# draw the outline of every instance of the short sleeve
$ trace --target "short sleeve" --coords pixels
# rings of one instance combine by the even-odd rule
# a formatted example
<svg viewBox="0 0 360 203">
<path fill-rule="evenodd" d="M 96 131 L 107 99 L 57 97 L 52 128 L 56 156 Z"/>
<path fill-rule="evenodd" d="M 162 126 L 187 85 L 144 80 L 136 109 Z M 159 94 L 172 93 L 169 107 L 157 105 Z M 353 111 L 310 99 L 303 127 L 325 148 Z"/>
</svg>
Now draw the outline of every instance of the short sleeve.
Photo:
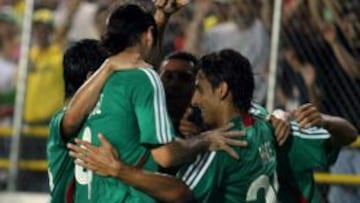
<svg viewBox="0 0 360 203">
<path fill-rule="evenodd" d="M 155 71 L 148 68 L 139 69 L 142 73 L 142 77 L 143 81 L 135 87 L 133 89 L 133 102 L 135 109 L 136 116 L 140 130 L 140 142 L 143 144 L 157 145 L 161 144 L 165 144 L 173 141 L 175 137 L 174 130 L 169 118 L 165 100 L 165 95 L 163 87 L 159 77 Z"/>
<path fill-rule="evenodd" d="M 330 135 L 328 131 L 322 128 L 315 127 L 311 128 L 303 129 L 299 128 L 299 124 L 292 120 L 291 125 L 292 133 L 290 138 L 285 145 L 284 148 L 287 148 L 287 155 L 292 166 L 297 166 L 293 168 L 298 171 L 311 170 L 317 168 L 325 168 L 330 164 L 331 160 L 334 155 L 329 156 L 327 149 L 327 143 L 330 139 Z"/>
<path fill-rule="evenodd" d="M 61 146 L 66 147 L 66 143 L 63 139 L 61 135 L 61 123 L 64 115 L 64 111 L 61 111 L 54 115 L 51 120 L 49 126 L 49 136 L 48 145 Z"/>
<path fill-rule="evenodd" d="M 199 154 L 196 158 L 194 162 L 184 167 L 178 172 L 177 177 L 183 181 L 190 189 L 193 193 L 194 198 L 197 200 L 211 200 L 211 196 L 216 193 L 217 185 L 217 176 L 219 173 L 218 169 L 220 168 L 216 166 L 215 160 L 216 152 L 206 152 L 208 153 Z"/>
</svg>

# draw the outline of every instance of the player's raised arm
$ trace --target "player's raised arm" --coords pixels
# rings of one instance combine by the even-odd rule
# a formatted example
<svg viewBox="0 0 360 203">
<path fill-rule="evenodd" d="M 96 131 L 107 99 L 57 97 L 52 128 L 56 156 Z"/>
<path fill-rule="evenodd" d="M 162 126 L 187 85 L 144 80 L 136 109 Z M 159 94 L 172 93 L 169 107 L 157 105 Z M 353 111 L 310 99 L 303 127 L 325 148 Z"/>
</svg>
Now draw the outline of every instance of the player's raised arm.
<svg viewBox="0 0 360 203">
<path fill-rule="evenodd" d="M 357 134 L 356 128 L 352 124 L 346 120 L 340 117 L 333 116 L 321 113 L 314 105 L 309 103 L 310 104 L 305 104 L 296 109 L 293 113 L 294 118 L 298 121 L 301 127 L 311 127 L 315 126 L 322 127 L 329 131 L 331 136 L 329 144 L 333 147 L 338 147 L 345 146 L 355 141 Z"/>
<path fill-rule="evenodd" d="M 149 62 L 153 64 L 155 67 L 159 67 L 162 59 L 163 38 L 166 26 L 171 16 L 178 11 L 184 7 L 189 3 L 189 0 L 154 0 L 154 2 L 156 9 L 154 16 L 157 25 L 158 31 L 158 37 L 151 53 L 149 56 Z"/>
</svg>

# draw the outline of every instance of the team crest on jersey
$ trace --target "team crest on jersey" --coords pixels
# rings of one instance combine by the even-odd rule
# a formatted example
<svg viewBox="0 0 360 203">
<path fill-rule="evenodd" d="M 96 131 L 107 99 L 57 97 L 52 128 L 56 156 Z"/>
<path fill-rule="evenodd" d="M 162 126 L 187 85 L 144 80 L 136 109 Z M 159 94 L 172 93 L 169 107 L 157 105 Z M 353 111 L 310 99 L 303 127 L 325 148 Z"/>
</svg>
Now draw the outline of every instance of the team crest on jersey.
<svg viewBox="0 0 360 203">
<path fill-rule="evenodd" d="M 272 150 L 272 146 L 270 142 L 266 142 L 262 144 L 258 149 L 259 153 L 263 163 L 267 163 L 275 160 L 275 154 L 273 148 Z"/>
</svg>

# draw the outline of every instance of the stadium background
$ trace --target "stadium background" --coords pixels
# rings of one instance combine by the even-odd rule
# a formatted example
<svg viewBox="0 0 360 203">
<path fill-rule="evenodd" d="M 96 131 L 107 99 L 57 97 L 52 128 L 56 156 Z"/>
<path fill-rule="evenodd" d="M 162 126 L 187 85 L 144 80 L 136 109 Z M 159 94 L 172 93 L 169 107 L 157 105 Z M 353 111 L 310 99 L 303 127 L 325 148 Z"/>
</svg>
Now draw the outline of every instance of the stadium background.
<svg viewBox="0 0 360 203">
<path fill-rule="evenodd" d="M 270 108 L 282 108 L 289 110 L 307 101 L 313 102 L 325 113 L 344 117 L 351 121 L 360 131 L 360 0 L 263 0 L 208 0 L 217 7 L 217 12 L 205 16 L 199 21 L 204 28 L 203 46 L 212 48 L 218 45 L 219 38 L 223 46 L 229 45 L 245 54 L 253 64 L 257 82 L 256 100 Z M 59 44 L 58 37 L 65 42 L 59 46 L 63 51 L 71 42 L 84 38 L 98 38 L 104 22 L 107 7 L 117 1 L 109 0 L 88 1 L 58 0 L 0 0 L 0 193 L 0 202 L 42 201 L 36 198 L 44 198 L 48 189 L 46 154 L 46 142 L 48 131 L 46 124 L 52 113 L 61 106 L 47 107 L 47 101 L 53 101 L 54 97 L 62 97 L 60 85 L 46 83 L 48 77 L 61 78 L 61 72 L 54 70 L 36 71 L 41 62 L 31 57 L 34 44 L 39 43 L 35 29 L 41 29 L 31 23 L 35 20 L 53 25 L 55 29 L 49 33 L 50 46 Z M 356 194 L 360 203 L 360 160 L 360 142 L 355 142 L 352 146 L 343 150 L 334 168 L 330 169 L 320 169 L 315 178 L 323 194 L 324 202 L 330 202 L 331 193 L 329 188 L 336 186 L 343 186 L 343 199 L 350 193 Z M 192 2 L 184 9 L 171 18 L 165 34 L 164 43 L 164 55 L 176 50 L 189 50 L 200 55 L 206 50 L 200 51 L 190 43 L 194 31 L 190 27 L 196 20 L 196 16 L 204 6 L 206 0 L 194 0 L 203 2 L 203 6 Z M 230 17 L 223 13 L 229 8 L 225 4 L 234 4 L 238 14 Z M 240 25 L 237 34 L 231 30 L 229 22 L 235 22 Z M 55 51 L 46 56 L 59 57 L 63 53 Z M 26 196 L 16 195 L 12 192 L 26 192 Z M 70 26 L 68 33 L 63 30 L 68 22 Z M 43 55 L 39 60 L 47 60 Z M 33 195 L 29 200 L 28 192 Z M 55 96 L 48 93 L 55 92 Z"/>
</svg>

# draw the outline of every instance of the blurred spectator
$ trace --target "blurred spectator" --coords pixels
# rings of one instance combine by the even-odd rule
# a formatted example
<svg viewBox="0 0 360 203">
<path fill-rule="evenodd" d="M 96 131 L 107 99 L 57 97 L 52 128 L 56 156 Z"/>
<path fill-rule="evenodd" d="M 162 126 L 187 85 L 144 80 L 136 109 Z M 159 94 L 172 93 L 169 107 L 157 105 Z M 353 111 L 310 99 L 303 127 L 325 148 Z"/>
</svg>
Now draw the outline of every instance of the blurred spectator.
<svg viewBox="0 0 360 203">
<path fill-rule="evenodd" d="M 92 39 L 99 39 L 99 35 L 96 29 L 94 18 L 99 6 L 97 2 L 93 0 L 83 0 L 80 4 L 72 19 L 72 23 L 67 37 L 70 42 L 72 42 L 87 38 Z M 58 8 L 55 13 L 55 18 L 57 26 L 61 26 L 65 23 L 68 12 L 72 11 L 68 9 L 73 0 L 69 0 L 67 1 L 63 1 Z"/>
<path fill-rule="evenodd" d="M 0 91 L 2 92 L 11 90 L 14 86 L 14 80 L 16 69 L 16 61 L 18 60 L 19 36 L 18 34 L 19 32 L 17 24 L 15 17 L 8 12 L 0 12 L 0 67 L 1 71 L 0 78 Z"/>
<path fill-rule="evenodd" d="M 71 20 L 79 5 L 80 0 L 71 1 L 68 14 L 64 24 L 56 29 L 54 25 L 54 20 L 53 11 L 46 9 L 35 10 L 33 18 L 34 43 L 31 47 L 30 54 L 30 64 L 27 81 L 25 102 L 24 111 L 24 121 L 28 124 L 47 124 L 52 114 L 58 110 L 63 105 L 64 99 L 64 87 L 62 75 L 62 54 L 64 47 L 66 44 L 66 37 L 71 24 Z"/>
<path fill-rule="evenodd" d="M 336 163 L 331 169 L 331 173 L 338 174 L 347 174 L 360 175 L 360 154 L 359 149 L 343 149 L 340 153 Z M 328 194 L 329 203 L 354 203 L 360 200 L 360 186 L 349 186 L 335 185 L 330 186 L 329 196 Z"/>
<path fill-rule="evenodd" d="M 9 119 L 12 115 L 15 96 L 15 83 L 16 67 L 16 63 L 18 59 L 19 41 L 19 32 L 16 20 L 14 15 L 11 10 L 4 10 L 4 9 L 0 11 L 0 76 L 0 124 L 9 124 L 10 119 Z"/>
<path fill-rule="evenodd" d="M 252 65 L 255 78 L 256 86 L 254 96 L 255 101 L 262 103 L 265 103 L 267 82 L 267 68 L 270 48 L 269 35 L 264 25 L 258 17 L 253 9 L 255 5 L 249 1 L 241 0 L 234 1 L 232 0 L 217 0 L 213 3 L 207 0 L 195 1 L 197 12 L 195 12 L 192 24 L 188 30 L 187 35 L 188 38 L 186 44 L 185 49 L 198 55 L 201 54 L 220 50 L 226 48 L 230 48 L 240 52 L 249 59 Z M 208 20 L 206 25 L 211 25 L 214 21 L 216 25 L 204 31 L 200 30 L 203 26 L 209 13 L 213 15 L 210 15 L 210 24 Z M 216 19 L 213 19 L 214 14 Z"/>
<path fill-rule="evenodd" d="M 97 9 L 96 14 L 95 12 L 94 22 L 96 30 L 97 36 L 101 37 L 103 33 L 106 28 L 106 20 L 109 14 L 109 6 L 105 5 L 100 5 Z"/>
</svg>

